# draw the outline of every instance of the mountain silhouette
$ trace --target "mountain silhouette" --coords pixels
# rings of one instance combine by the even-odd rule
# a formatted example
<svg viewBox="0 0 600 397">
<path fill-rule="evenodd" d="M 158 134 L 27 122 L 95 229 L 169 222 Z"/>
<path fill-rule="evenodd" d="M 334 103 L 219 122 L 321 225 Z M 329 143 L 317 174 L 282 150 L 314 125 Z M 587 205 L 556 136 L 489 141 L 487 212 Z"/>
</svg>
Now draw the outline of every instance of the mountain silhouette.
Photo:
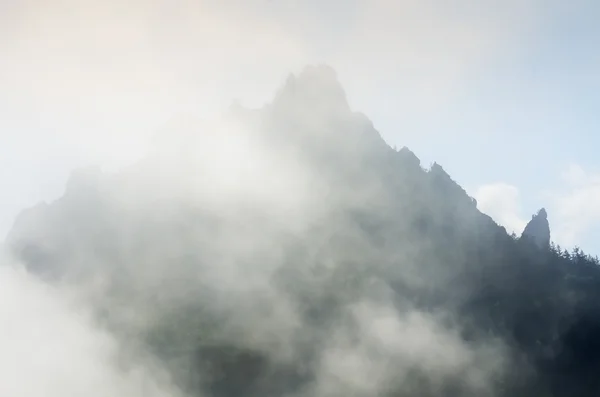
<svg viewBox="0 0 600 397">
<path fill-rule="evenodd" d="M 579 250 L 569 253 L 550 243 L 550 232 L 545 209 L 536 214 L 519 240 L 478 210 L 476 201 L 435 162 L 428 170 L 408 148 L 395 150 L 388 146 L 366 116 L 351 109 L 334 70 L 321 64 L 289 77 L 272 102 L 257 110 L 233 106 L 220 124 L 203 123 L 188 117 L 179 118 L 157 134 L 156 147 L 147 158 L 112 175 L 90 168 L 74 173 L 62 198 L 22 212 L 7 239 L 7 245 L 32 273 L 52 284 L 79 286 L 102 322 L 126 343 L 144 346 L 171 371 L 177 384 L 192 395 L 228 396 L 341 395 L 424 396 L 597 396 L 600 391 L 600 346 L 600 273 L 597 261 Z"/>
</svg>

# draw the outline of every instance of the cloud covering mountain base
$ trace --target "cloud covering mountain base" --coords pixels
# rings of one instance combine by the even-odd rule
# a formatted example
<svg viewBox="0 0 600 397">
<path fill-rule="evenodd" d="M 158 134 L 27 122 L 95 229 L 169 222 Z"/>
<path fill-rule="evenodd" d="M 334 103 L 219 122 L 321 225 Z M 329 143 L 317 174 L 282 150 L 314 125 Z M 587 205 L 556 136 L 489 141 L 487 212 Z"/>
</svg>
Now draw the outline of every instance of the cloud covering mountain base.
<svg viewBox="0 0 600 397">
<path fill-rule="evenodd" d="M 436 163 L 427 171 L 407 148 L 397 151 L 387 146 L 368 118 L 350 108 L 333 69 L 315 65 L 288 79 L 272 101 L 259 110 L 234 107 L 219 121 L 207 122 L 186 117 L 173 121 L 157 134 L 155 150 L 141 161 L 110 175 L 91 168 L 74 173 L 62 198 L 22 213 L 8 237 L 7 247 L 30 275 L 5 266 L 4 292 L 16 306 L 3 306 L 3 315 L 21 335 L 6 335 L 5 341 L 15 340 L 12 360 L 23 354 L 19 343 L 35 346 L 40 361 L 25 359 L 15 368 L 14 380 L 31 370 L 59 396 L 77 395 L 84 388 L 116 396 L 228 396 L 511 396 L 542 395 L 552 388 L 543 355 L 563 347 L 560 337 L 572 324 L 569 287 L 560 275 L 536 265 L 546 254 L 545 249 L 514 240 L 490 218 L 477 210 L 475 201 Z M 542 307 L 552 315 L 532 324 L 522 319 L 529 311 L 538 314 Z M 7 389 L 7 394 L 44 395 L 40 389 Z M 76 379 L 62 377 L 67 366 L 83 371 Z M 55 354 L 63 361 L 47 364 Z M 16 382 L 13 388 L 35 386 Z"/>
<path fill-rule="evenodd" d="M 177 388 L 169 383 L 169 376 L 150 361 L 144 363 L 126 354 L 127 349 L 94 319 L 86 306 L 76 302 L 76 296 L 63 289 L 43 283 L 5 257 L 0 267 L 0 320 L 3 325 L 0 330 L 0 339 L 2 378 L 0 385 L 0 394 L 4 396 L 29 396 L 72 397 L 84 395 L 90 396 L 167 397 L 179 396 Z"/>
</svg>

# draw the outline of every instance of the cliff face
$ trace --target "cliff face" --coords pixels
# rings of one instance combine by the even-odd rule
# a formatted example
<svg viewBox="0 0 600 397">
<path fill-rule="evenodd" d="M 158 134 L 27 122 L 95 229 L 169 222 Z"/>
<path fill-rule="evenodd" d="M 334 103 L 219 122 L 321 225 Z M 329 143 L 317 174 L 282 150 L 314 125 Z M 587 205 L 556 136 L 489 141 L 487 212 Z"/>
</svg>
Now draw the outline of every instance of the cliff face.
<svg viewBox="0 0 600 397">
<path fill-rule="evenodd" d="M 538 214 L 533 215 L 531 220 L 526 226 L 522 234 L 522 237 L 530 238 L 538 247 L 543 248 L 548 248 L 550 243 L 550 229 L 546 210 L 543 208 L 538 211 Z"/>
<path fill-rule="evenodd" d="M 178 381 L 196 395 L 226 396 L 243 391 L 246 396 L 314 395 L 501 396 L 572 396 L 559 387 L 581 380 L 570 357 L 583 350 L 563 335 L 581 335 L 573 312 L 593 313 L 596 289 L 583 289 L 569 272 L 585 272 L 588 282 L 599 275 L 588 267 L 564 266 L 566 259 L 549 252 L 544 256 L 525 239 L 515 241 L 487 216 L 479 212 L 473 199 L 436 163 L 427 171 L 407 147 L 398 152 L 387 146 L 366 116 L 352 110 L 331 67 L 309 67 L 300 75 L 290 77 L 273 101 L 260 109 L 231 108 L 224 129 L 184 118 L 171 124 L 157 139 L 157 149 L 145 159 L 113 176 L 87 170 L 75 174 L 63 198 L 29 211 L 18 219 L 7 241 L 13 252 L 34 273 L 52 282 L 76 283 L 114 332 L 126 340 L 132 335 L 165 363 L 181 360 L 170 368 Z M 545 212 L 540 212 L 524 231 L 546 250 L 550 236 Z M 577 396 L 595 396 L 600 389 L 589 378 Z M 556 266 L 536 266 L 540 261 L 561 262 Z M 575 295 L 577 304 L 562 298 Z"/>
</svg>

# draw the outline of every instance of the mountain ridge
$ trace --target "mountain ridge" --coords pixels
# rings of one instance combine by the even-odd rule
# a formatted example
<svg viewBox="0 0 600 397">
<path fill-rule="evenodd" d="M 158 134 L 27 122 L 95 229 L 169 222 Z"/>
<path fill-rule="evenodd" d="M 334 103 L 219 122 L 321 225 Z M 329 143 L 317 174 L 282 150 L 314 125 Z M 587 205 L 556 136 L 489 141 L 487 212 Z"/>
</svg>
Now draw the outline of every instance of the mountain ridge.
<svg viewBox="0 0 600 397">
<path fill-rule="evenodd" d="M 315 65 L 288 79 L 273 101 L 261 109 L 232 108 L 222 129 L 204 131 L 194 122 L 174 123 L 184 139 L 173 146 L 160 145 L 148 158 L 115 175 L 102 175 L 90 168 L 74 175 L 63 198 L 21 214 L 6 243 L 31 272 L 53 283 L 80 286 L 111 330 L 129 342 L 131 335 L 166 362 L 175 357 L 183 363 L 167 364 L 180 384 L 195 396 L 204 393 L 217 397 L 235 395 L 370 395 L 559 396 L 592 396 L 600 387 L 591 375 L 600 365 L 600 351 L 584 361 L 585 343 L 597 335 L 599 292 L 587 284 L 600 285 L 600 274 L 592 259 L 579 252 L 568 257 L 551 244 L 539 245 L 509 236 L 492 218 L 478 210 L 476 201 L 435 162 L 427 171 L 409 148 L 392 149 L 363 114 L 351 110 L 332 68 Z M 355 363 L 360 371 L 347 373 L 346 362 Z M 373 379 L 362 378 L 361 371 L 374 371 Z M 207 376 L 218 369 L 225 378 Z"/>
</svg>

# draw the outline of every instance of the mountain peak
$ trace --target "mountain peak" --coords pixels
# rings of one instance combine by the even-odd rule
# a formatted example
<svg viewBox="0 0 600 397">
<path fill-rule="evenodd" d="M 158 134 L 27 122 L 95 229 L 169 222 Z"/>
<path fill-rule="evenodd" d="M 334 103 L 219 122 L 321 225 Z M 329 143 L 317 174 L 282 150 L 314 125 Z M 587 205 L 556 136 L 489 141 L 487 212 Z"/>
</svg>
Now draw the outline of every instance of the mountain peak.
<svg viewBox="0 0 600 397">
<path fill-rule="evenodd" d="M 286 143 L 304 147 L 313 155 L 330 161 L 334 158 L 347 164 L 356 163 L 356 158 L 366 156 L 371 158 L 380 157 L 389 147 L 375 129 L 372 123 L 364 114 L 352 110 L 347 100 L 346 93 L 338 79 L 335 71 L 329 65 L 307 65 L 299 74 L 291 74 L 277 93 L 273 101 L 262 110 L 262 122 L 275 137 L 285 137 Z"/>
<path fill-rule="evenodd" d="M 521 237 L 526 236 L 534 241 L 540 248 L 544 248 L 549 246 L 550 240 L 550 229 L 545 208 L 541 208 L 537 213 L 533 215 L 531 220 L 526 226 Z"/>
<path fill-rule="evenodd" d="M 350 111 L 345 92 L 337 77 L 337 74 L 333 68 L 324 64 L 307 66 L 297 75 L 292 74 L 288 76 L 286 82 L 276 95 L 274 102 L 275 105 L 284 105 L 301 106 L 306 109 L 312 111 L 328 112 L 335 111 Z"/>
<path fill-rule="evenodd" d="M 542 208 L 538 211 L 537 216 L 543 218 L 541 219 L 547 220 L 547 213 L 545 209 L 546 208 Z M 534 214 L 534 216 L 532 218 L 536 216 Z"/>
</svg>

